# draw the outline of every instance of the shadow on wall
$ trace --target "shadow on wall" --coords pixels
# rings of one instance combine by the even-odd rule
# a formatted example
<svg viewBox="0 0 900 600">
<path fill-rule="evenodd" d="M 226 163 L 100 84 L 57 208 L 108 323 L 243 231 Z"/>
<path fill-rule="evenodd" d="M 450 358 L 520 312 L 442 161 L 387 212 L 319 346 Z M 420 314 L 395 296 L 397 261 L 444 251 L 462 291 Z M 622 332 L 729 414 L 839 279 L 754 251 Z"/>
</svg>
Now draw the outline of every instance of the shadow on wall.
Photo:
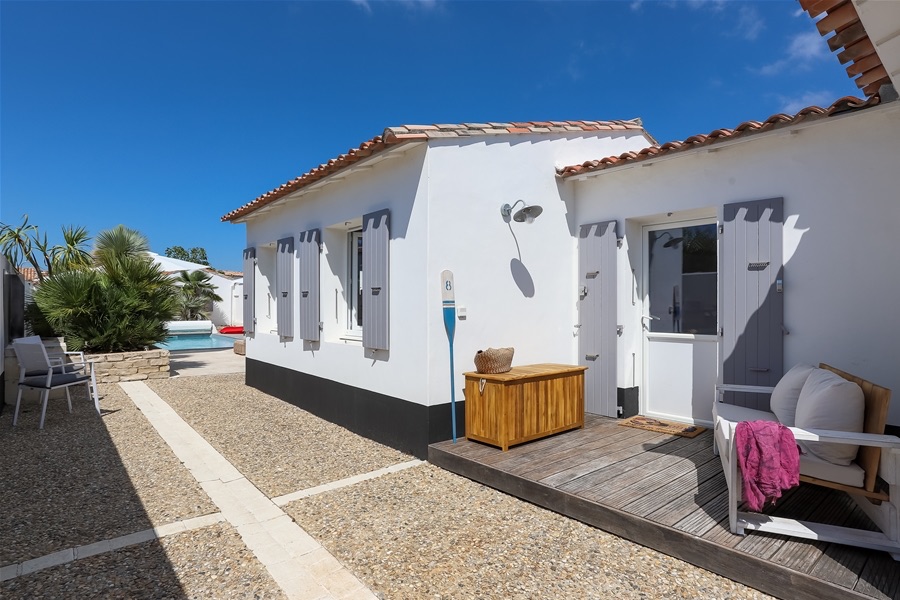
<svg viewBox="0 0 900 600">
<path fill-rule="evenodd" d="M 535 296 L 535 288 L 534 281 L 529 271 L 522 261 L 521 250 L 516 236 L 511 224 L 509 217 L 504 217 L 509 229 L 515 243 L 518 257 L 510 260 L 510 272 L 515 283 L 524 297 L 531 298 Z"/>
<path fill-rule="evenodd" d="M 533 279 L 525 266 L 520 259 L 514 258 L 510 261 L 510 271 L 514 281 L 525 298 L 532 298 L 535 294 L 535 288 Z"/>
</svg>

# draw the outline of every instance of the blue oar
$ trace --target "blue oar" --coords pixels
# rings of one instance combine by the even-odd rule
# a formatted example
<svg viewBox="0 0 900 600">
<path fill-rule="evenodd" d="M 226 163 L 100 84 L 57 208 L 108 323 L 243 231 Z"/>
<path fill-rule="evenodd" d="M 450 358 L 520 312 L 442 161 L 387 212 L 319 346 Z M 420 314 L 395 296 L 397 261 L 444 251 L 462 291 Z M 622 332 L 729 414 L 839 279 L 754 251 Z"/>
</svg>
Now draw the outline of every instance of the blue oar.
<svg viewBox="0 0 900 600">
<path fill-rule="evenodd" d="M 455 384 L 454 351 L 453 347 L 455 331 L 456 313 L 453 275 L 451 271 L 446 270 L 441 273 L 442 293 L 443 319 L 449 342 L 450 364 L 451 402 L 451 414 L 452 434 L 453 442 L 456 443 L 457 439 L 457 432 L 455 402 Z"/>
</svg>

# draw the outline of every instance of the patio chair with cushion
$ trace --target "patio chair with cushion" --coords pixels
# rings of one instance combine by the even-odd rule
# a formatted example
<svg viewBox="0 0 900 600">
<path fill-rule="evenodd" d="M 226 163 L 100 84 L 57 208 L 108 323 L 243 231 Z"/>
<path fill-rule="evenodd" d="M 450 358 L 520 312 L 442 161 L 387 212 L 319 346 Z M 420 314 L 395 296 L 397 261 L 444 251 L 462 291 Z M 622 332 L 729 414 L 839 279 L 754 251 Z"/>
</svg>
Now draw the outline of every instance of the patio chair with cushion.
<svg viewBox="0 0 900 600">
<path fill-rule="evenodd" d="M 99 406 L 99 392 L 96 383 L 96 377 L 92 362 L 86 361 L 84 352 L 74 351 L 54 352 L 47 350 L 47 355 L 50 363 L 54 368 L 54 373 L 70 373 L 91 374 L 91 396 L 98 414 L 102 413 Z M 31 343 L 43 346 L 43 342 L 40 336 L 35 335 L 15 339 L 20 343 Z M 43 373 L 26 372 L 26 376 L 40 375 Z"/>
<path fill-rule="evenodd" d="M 801 364 L 790 370 L 774 388 L 739 385 L 718 385 L 719 402 L 714 403 L 715 451 L 721 457 L 728 489 L 729 522 L 732 533 L 743 535 L 746 529 L 888 551 L 894 559 L 900 560 L 900 437 L 884 435 L 891 390 L 872 383 L 824 364 L 817 368 Z M 735 439 L 737 426 L 741 421 L 776 421 L 789 428 L 802 451 L 800 458 L 800 481 L 843 491 L 849 494 L 881 531 L 872 531 L 739 511 L 742 493 L 742 483 Z M 771 393 L 770 412 L 722 403 L 724 392 Z"/>
<path fill-rule="evenodd" d="M 51 360 L 39 338 L 36 344 L 34 339 L 24 338 L 13 340 L 12 345 L 19 364 L 19 372 L 18 391 L 12 426 L 17 424 L 23 390 L 27 388 L 41 390 L 42 409 L 39 428 L 43 428 L 50 391 L 56 389 L 65 389 L 70 413 L 72 411 L 71 396 L 68 388 L 74 385 L 85 385 L 89 395 L 93 397 L 95 408 L 100 415 L 93 367 L 92 363 L 83 361 L 79 363 L 64 363 Z"/>
</svg>

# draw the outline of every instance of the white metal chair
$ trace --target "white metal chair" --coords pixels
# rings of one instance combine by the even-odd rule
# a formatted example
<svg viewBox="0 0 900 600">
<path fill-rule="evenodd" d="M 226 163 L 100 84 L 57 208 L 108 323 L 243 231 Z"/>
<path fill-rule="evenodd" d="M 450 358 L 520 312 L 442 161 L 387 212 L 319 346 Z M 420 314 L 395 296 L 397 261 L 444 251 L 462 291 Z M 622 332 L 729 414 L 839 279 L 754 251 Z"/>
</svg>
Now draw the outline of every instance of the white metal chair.
<svg viewBox="0 0 900 600">
<path fill-rule="evenodd" d="M 50 363 L 54 368 L 54 373 L 72 373 L 91 374 L 91 396 L 98 414 L 101 414 L 99 403 L 99 391 L 96 384 L 96 377 L 92 362 L 86 361 L 84 352 L 78 351 L 52 352 L 47 349 L 47 355 Z M 31 343 L 43 346 L 43 340 L 38 336 L 34 335 L 15 339 L 20 343 Z M 43 372 L 26 372 L 27 377 L 43 375 Z"/>
<path fill-rule="evenodd" d="M 789 428 L 797 441 L 859 445 L 860 449 L 856 460 L 848 467 L 838 467 L 837 471 L 856 470 L 860 480 L 854 484 L 840 482 L 841 476 L 832 465 L 824 472 L 816 460 L 801 456 L 800 473 L 801 482 L 837 489 L 849 494 L 881 531 L 870 531 L 739 511 L 741 496 L 741 482 L 735 442 L 735 430 L 739 421 L 765 420 L 778 421 L 773 413 L 716 402 L 714 406 L 714 452 L 721 456 L 728 490 L 729 525 L 732 533 L 743 535 L 747 529 L 784 535 L 851 545 L 886 551 L 896 560 L 900 560 L 900 438 L 883 434 L 891 395 L 890 390 L 824 364 L 819 366 L 859 385 L 865 398 L 865 424 L 863 433 L 815 429 Z M 718 385 L 719 395 L 728 391 L 758 393 L 771 393 L 774 388 L 738 385 Z"/>
<path fill-rule="evenodd" d="M 19 364 L 19 372 L 18 391 L 12 426 L 17 424 L 23 390 L 27 388 L 41 390 L 42 411 L 39 428 L 43 428 L 50 391 L 54 389 L 65 389 L 70 413 L 72 411 L 71 398 L 68 388 L 74 385 L 85 384 L 89 395 L 93 397 L 95 408 L 100 415 L 99 402 L 96 389 L 93 363 L 83 361 L 79 363 L 64 363 L 51 360 L 39 338 L 35 341 L 34 337 L 12 340 L 13 348 Z"/>
</svg>

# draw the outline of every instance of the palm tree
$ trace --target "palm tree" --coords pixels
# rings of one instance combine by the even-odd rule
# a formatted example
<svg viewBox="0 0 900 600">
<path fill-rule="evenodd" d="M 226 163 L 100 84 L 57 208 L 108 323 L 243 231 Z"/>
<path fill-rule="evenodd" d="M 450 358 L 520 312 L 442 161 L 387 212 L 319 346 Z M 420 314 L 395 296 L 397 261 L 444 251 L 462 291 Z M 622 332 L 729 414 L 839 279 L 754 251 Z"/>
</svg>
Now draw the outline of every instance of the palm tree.
<svg viewBox="0 0 900 600">
<path fill-rule="evenodd" d="M 145 236 L 136 230 L 128 228 L 120 224 L 114 228 L 103 231 L 97 236 L 93 256 L 95 265 L 104 268 L 114 269 L 114 263 L 128 258 L 141 258 L 149 261 L 149 241 Z"/>
<path fill-rule="evenodd" d="M 224 300 L 216 292 L 216 288 L 211 282 L 211 275 L 203 271 L 198 270 L 192 272 L 180 271 L 175 284 L 180 286 L 179 303 L 182 320 L 193 320 L 208 319 L 212 303 Z"/>
<path fill-rule="evenodd" d="M 142 349 L 157 344 L 168 336 L 163 322 L 173 319 L 178 313 L 177 289 L 172 278 L 162 271 L 146 254 L 147 240 L 141 233 L 121 226 L 98 234 L 94 255 L 96 268 L 60 271 L 40 285 L 34 293 L 34 302 L 50 326 L 64 336 L 70 349 L 97 352 L 116 352 Z"/>
</svg>

